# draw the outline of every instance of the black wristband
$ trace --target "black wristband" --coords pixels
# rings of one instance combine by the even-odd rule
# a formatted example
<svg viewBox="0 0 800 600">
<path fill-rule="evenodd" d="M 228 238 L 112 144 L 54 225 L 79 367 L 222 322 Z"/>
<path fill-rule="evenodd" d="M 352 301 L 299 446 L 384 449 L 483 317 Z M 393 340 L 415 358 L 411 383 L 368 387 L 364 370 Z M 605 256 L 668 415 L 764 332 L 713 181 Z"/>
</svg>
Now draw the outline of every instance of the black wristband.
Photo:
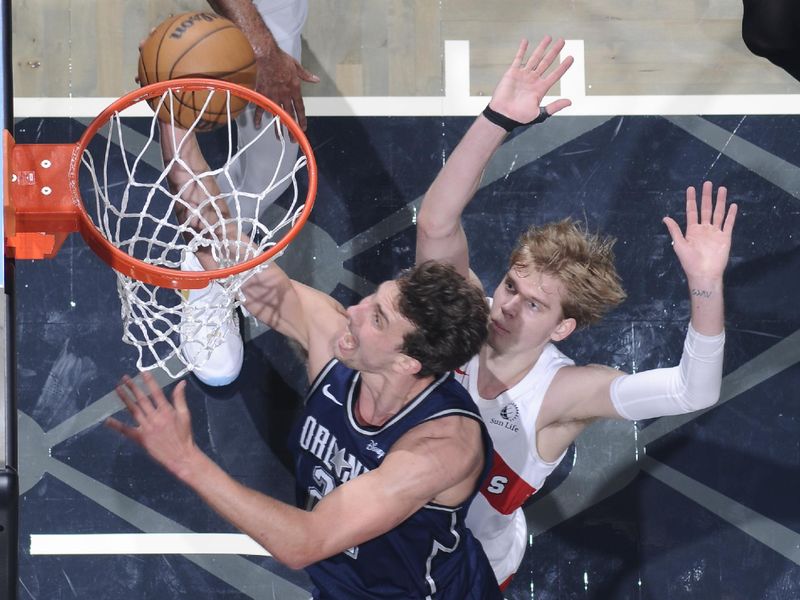
<svg viewBox="0 0 800 600">
<path fill-rule="evenodd" d="M 539 115 L 533 120 L 527 123 L 519 122 L 497 112 L 492 109 L 487 105 L 482 114 L 487 120 L 509 132 L 518 127 L 527 126 L 538 124 L 543 122 L 550 116 L 545 109 L 539 108 Z"/>
</svg>

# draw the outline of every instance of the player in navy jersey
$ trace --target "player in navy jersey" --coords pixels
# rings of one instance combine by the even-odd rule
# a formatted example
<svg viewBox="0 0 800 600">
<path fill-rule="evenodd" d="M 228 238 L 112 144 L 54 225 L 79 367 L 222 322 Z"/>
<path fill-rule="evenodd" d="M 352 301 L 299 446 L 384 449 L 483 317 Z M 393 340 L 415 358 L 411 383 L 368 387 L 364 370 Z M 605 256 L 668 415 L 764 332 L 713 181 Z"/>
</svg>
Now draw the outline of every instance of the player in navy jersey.
<svg viewBox="0 0 800 600">
<path fill-rule="evenodd" d="M 317 587 L 326 593 L 321 597 L 340 598 L 484 598 L 489 591 L 480 586 L 496 587 L 479 543 L 464 526 L 468 501 L 454 507 L 431 501 L 387 532 L 337 555 L 311 565 L 306 569 Z M 290 440 L 296 459 L 298 505 L 311 509 L 335 487 L 380 467 L 390 450 L 412 428 L 432 420 L 456 415 L 479 420 L 480 416 L 465 390 L 448 374 L 437 377 L 396 415 L 380 426 L 370 426 L 359 419 L 356 400 L 361 382 L 360 373 L 333 358 L 317 377 L 308 396 L 306 410 Z M 483 446 L 491 449 L 491 442 L 482 426 Z M 476 590 L 471 577 L 473 570 L 481 573 Z M 490 455 L 484 455 L 484 464 L 488 466 Z M 487 472 L 485 468 L 479 479 L 483 479 Z"/>
<path fill-rule="evenodd" d="M 117 391 L 137 423 L 132 428 L 110 418 L 107 424 L 144 447 L 153 458 L 201 496 L 213 509 L 268 550 L 276 559 L 293 568 L 306 568 L 317 587 L 314 597 L 349 600 L 374 598 L 470 600 L 503 598 L 484 552 L 464 524 L 466 511 L 489 467 L 491 443 L 473 402 L 449 373 L 477 352 L 487 337 L 488 307 L 481 291 L 448 266 L 428 261 L 381 285 L 375 293 L 346 310 L 329 296 L 288 278 L 275 263 L 251 277 L 243 288 L 248 311 L 265 324 L 297 341 L 307 354 L 307 374 L 314 383 L 294 438 L 299 507 L 291 506 L 239 484 L 194 445 L 182 381 L 177 385 L 170 403 L 149 374 L 143 374 L 149 396 L 127 377 Z M 167 165 L 177 149 L 196 173 L 208 168 L 194 137 L 179 141 L 186 133 L 162 125 L 162 150 Z M 200 183 L 176 167 L 167 174 L 172 189 L 185 189 L 182 199 L 198 207 L 209 194 L 217 194 L 213 178 Z M 200 251 L 198 257 L 208 269 L 214 267 L 211 253 Z"/>
</svg>

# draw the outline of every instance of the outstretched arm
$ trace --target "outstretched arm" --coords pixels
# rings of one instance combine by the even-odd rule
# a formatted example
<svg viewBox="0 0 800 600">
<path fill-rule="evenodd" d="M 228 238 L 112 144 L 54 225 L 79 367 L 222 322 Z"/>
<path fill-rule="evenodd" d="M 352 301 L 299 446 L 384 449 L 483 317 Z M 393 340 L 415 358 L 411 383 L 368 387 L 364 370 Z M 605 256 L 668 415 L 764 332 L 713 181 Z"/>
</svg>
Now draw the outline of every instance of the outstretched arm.
<svg viewBox="0 0 800 600">
<path fill-rule="evenodd" d="M 292 56 L 280 49 L 269 29 L 251 0 L 207 0 L 214 11 L 235 23 L 243 32 L 253 48 L 257 64 L 256 91 L 276 102 L 291 115 L 295 116 L 299 125 L 305 130 L 307 124 L 301 88 L 302 81 L 313 83 L 319 82 L 319 78 L 305 69 Z M 258 108 L 255 115 L 255 126 L 259 127 L 264 109 Z"/>
<path fill-rule="evenodd" d="M 469 276 L 469 266 L 467 240 L 461 223 L 461 215 L 478 188 L 484 169 L 508 132 L 481 115 L 466 133 L 430 187 L 423 200 L 418 217 L 416 258 L 417 264 L 432 259 L 453 264 L 462 275 Z M 523 40 L 512 63 L 499 82 L 488 105 L 491 110 L 519 123 L 528 123 L 539 117 L 541 109 L 551 115 L 570 105 L 570 101 L 565 99 L 557 100 L 540 109 L 542 99 L 572 64 L 572 58 L 568 57 L 549 73 L 546 73 L 565 44 L 562 39 L 551 45 L 551 37 L 545 37 L 526 60 L 528 42 Z"/>
<path fill-rule="evenodd" d="M 242 485 L 227 474 L 194 444 L 190 416 L 185 397 L 185 382 L 179 382 L 173 393 L 173 402 L 168 401 L 149 373 L 142 373 L 149 395 L 128 378 L 116 390 L 136 422 L 136 426 L 128 426 L 113 418 L 106 420 L 107 425 L 143 447 L 151 457 L 199 495 L 210 507 L 269 551 L 276 559 L 293 568 L 301 568 L 381 535 L 405 520 L 428 502 L 458 505 L 471 495 L 483 465 L 479 425 L 473 419 L 457 416 L 436 419 L 413 428 L 394 444 L 379 467 L 336 487 L 309 511 L 299 509 Z"/>
<path fill-rule="evenodd" d="M 686 194 L 687 225 L 684 233 L 673 218 L 663 219 L 671 235 L 674 249 L 687 278 L 691 303 L 691 318 L 680 363 L 675 367 L 649 370 L 630 375 L 605 367 L 577 367 L 561 370 L 552 387 L 562 400 L 564 409 L 560 420 L 580 420 L 604 417 L 635 420 L 687 413 L 709 407 L 718 401 L 721 386 L 724 344 L 723 274 L 728 261 L 737 209 L 735 203 L 726 209 L 727 190 L 723 187 L 718 189 L 714 204 L 712 182 L 704 182 L 699 210 L 694 187 L 688 188 Z"/>
</svg>

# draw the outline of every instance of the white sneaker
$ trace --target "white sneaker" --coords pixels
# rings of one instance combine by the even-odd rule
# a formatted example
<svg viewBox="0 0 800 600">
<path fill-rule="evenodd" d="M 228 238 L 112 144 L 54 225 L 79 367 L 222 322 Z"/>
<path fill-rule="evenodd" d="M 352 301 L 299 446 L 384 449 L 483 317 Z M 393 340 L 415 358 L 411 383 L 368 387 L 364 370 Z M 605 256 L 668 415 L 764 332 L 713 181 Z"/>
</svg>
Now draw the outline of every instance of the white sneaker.
<svg viewBox="0 0 800 600">
<path fill-rule="evenodd" d="M 181 342 L 181 352 L 186 363 L 190 365 L 195 376 L 203 383 L 210 386 L 221 386 L 229 384 L 237 378 L 241 370 L 243 362 L 243 343 L 239 330 L 239 319 L 218 282 L 213 281 L 203 289 L 181 290 L 182 294 L 187 301 L 179 330 Z M 180 270 L 189 271 L 199 271 L 203 269 L 194 253 L 186 252 Z"/>
</svg>

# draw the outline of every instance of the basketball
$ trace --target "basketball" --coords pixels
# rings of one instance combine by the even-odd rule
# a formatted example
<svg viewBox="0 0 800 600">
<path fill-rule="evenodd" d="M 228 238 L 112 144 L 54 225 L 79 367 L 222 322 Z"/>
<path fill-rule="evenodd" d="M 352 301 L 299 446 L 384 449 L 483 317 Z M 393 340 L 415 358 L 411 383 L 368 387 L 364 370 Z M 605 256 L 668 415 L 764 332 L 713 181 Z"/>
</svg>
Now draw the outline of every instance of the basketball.
<svg viewBox="0 0 800 600">
<path fill-rule="evenodd" d="M 220 79 L 239 84 L 252 89 L 255 85 L 256 73 L 255 57 L 251 45 L 243 33 L 230 21 L 214 13 L 204 12 L 189 12 L 170 17 L 155 28 L 141 46 L 138 67 L 139 80 L 141 85 L 173 79 L 196 77 Z M 217 91 L 203 110 L 210 91 L 189 91 L 174 94 L 173 107 L 175 122 L 188 130 L 197 120 L 196 130 L 207 131 L 226 123 L 228 119 L 227 96 L 224 92 Z M 235 117 L 245 108 L 247 101 L 231 95 L 230 117 Z M 159 118 L 167 123 L 170 119 L 169 99 L 166 99 L 159 113 Z M 158 104 L 158 98 L 150 101 L 155 111 Z"/>
</svg>

